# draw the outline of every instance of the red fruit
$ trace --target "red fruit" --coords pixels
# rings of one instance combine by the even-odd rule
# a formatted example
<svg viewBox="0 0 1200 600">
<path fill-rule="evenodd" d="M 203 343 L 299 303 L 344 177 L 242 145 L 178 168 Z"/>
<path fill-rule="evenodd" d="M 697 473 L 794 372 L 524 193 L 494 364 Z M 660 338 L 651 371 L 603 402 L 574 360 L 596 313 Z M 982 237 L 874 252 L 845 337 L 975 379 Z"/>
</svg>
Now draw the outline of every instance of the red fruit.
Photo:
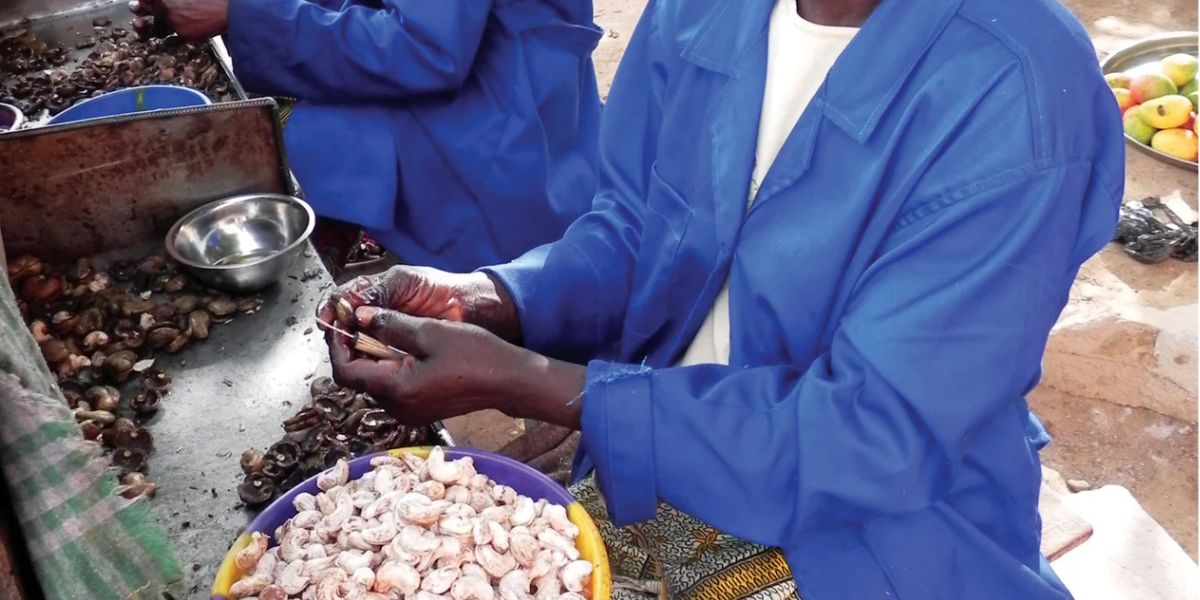
<svg viewBox="0 0 1200 600">
<path fill-rule="evenodd" d="M 1130 88 L 1131 97 L 1136 104 L 1141 104 L 1149 100 L 1168 95 L 1178 94 L 1178 88 L 1171 80 L 1161 75 L 1150 73 L 1146 73 L 1133 78 Z"/>
</svg>

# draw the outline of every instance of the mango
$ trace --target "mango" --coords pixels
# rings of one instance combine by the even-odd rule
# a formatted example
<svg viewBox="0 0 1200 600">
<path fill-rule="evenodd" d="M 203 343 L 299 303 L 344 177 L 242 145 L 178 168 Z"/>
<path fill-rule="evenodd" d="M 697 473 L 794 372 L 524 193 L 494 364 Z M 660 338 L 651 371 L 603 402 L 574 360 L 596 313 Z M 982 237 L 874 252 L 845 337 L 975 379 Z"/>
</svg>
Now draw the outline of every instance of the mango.
<svg viewBox="0 0 1200 600">
<path fill-rule="evenodd" d="M 1124 132 L 1134 139 L 1143 144 L 1149 144 L 1157 130 L 1144 122 L 1140 117 L 1138 108 L 1136 106 L 1127 110 L 1123 116 L 1123 126 Z"/>
<path fill-rule="evenodd" d="M 1172 128 L 1160 131 L 1153 136 L 1151 143 L 1151 147 L 1163 153 L 1193 162 L 1197 160 L 1198 149 L 1197 136 L 1193 131 Z"/>
<path fill-rule="evenodd" d="M 1129 87 L 1133 100 L 1137 105 L 1156 98 L 1168 95 L 1175 95 L 1179 92 L 1177 86 L 1169 79 L 1164 76 L 1156 74 L 1144 74 L 1133 78 Z"/>
<path fill-rule="evenodd" d="M 1190 81 L 1196 78 L 1198 70 L 1198 62 L 1196 57 L 1187 54 L 1179 53 L 1168 56 L 1160 61 L 1160 68 L 1163 74 L 1178 86 L 1184 86 Z"/>
<path fill-rule="evenodd" d="M 1156 129 L 1167 129 L 1180 127 L 1186 123 L 1193 107 L 1191 103 L 1187 98 L 1177 95 L 1170 95 L 1150 100 L 1140 105 L 1138 113 L 1142 120 Z"/>
<path fill-rule="evenodd" d="M 1118 72 L 1105 75 L 1105 79 L 1110 88 L 1122 88 L 1129 89 L 1131 82 L 1131 78 L 1123 72 Z"/>
<path fill-rule="evenodd" d="M 1129 108 L 1135 105 L 1132 99 L 1132 97 L 1128 89 L 1122 88 L 1113 88 L 1113 92 L 1118 104 L 1119 109 L 1122 114 Z"/>
<path fill-rule="evenodd" d="M 1200 110 L 1200 92 L 1194 91 L 1187 94 L 1187 97 L 1193 106 L 1193 110 Z"/>
<path fill-rule="evenodd" d="M 1181 87 L 1179 91 L 1180 95 L 1187 95 L 1200 89 L 1200 83 L 1197 79 L 1193 79 L 1185 85 Z"/>
</svg>

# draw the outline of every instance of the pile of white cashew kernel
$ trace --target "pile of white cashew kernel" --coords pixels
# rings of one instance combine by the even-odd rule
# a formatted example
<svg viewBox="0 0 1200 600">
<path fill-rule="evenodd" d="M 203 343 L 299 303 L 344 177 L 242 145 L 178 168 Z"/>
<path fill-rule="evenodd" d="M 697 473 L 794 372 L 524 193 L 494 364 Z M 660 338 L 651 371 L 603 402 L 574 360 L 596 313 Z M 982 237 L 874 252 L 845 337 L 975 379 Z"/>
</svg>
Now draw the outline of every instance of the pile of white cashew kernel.
<svg viewBox="0 0 1200 600">
<path fill-rule="evenodd" d="M 231 586 L 230 597 L 263 600 L 441 600 L 581 600 L 588 597 L 592 563 L 582 560 L 574 542 L 579 530 L 568 518 L 565 507 L 523 496 L 477 472 L 470 457 L 448 462 L 442 449 L 434 447 L 426 460 L 412 454 L 371 458 L 372 471 L 350 482 L 348 465 L 344 460 L 318 477 L 318 495 L 303 493 L 293 499 L 297 514 L 274 532 L 278 545 L 269 548 L 268 536 L 255 532 L 249 545 L 235 556 L 236 567 L 246 575 Z"/>
</svg>

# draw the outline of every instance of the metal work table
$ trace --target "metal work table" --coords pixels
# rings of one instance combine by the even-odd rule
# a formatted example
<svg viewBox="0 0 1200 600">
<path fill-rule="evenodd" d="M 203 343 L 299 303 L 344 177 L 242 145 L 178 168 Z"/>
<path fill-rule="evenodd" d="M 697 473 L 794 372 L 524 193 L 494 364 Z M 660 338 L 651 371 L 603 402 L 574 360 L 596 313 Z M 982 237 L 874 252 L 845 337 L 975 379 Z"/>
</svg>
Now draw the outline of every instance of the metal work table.
<svg viewBox="0 0 1200 600">
<path fill-rule="evenodd" d="M 313 321 L 317 305 L 334 284 L 310 248 L 296 262 L 285 279 L 262 294 L 263 308 L 253 315 L 238 315 L 231 324 L 215 325 L 208 340 L 192 343 L 174 357 L 160 353 L 157 364 L 173 375 L 173 389 L 148 427 L 154 436 L 156 450 L 148 459 L 148 472 L 158 487 L 157 497 L 148 502 L 154 515 L 166 530 L 184 573 L 188 598 L 206 598 L 219 563 L 242 527 L 257 513 L 240 505 L 236 489 L 242 478 L 239 462 L 241 452 L 249 447 L 265 448 L 281 438 L 281 423 L 309 399 L 308 387 L 312 378 L 329 374 L 328 354 L 322 336 Z"/>
</svg>

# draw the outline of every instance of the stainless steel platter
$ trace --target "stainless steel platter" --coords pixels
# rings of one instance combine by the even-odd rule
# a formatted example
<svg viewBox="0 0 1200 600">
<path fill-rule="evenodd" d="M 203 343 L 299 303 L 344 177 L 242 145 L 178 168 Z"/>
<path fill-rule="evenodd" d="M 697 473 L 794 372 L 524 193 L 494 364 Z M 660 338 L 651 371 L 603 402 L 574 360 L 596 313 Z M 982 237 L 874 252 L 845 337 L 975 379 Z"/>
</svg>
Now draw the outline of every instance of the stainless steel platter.
<svg viewBox="0 0 1200 600">
<path fill-rule="evenodd" d="M 1198 36 L 1195 31 L 1167 33 L 1139 41 L 1107 57 L 1100 65 L 1104 74 L 1120 72 L 1136 75 L 1149 71 L 1158 72 L 1158 63 L 1161 59 L 1176 53 L 1186 53 L 1194 56 L 1198 55 Z M 1158 151 L 1137 141 L 1126 134 L 1126 142 L 1136 149 L 1163 162 L 1194 171 L 1197 167 L 1197 163 L 1181 159 Z"/>
</svg>

